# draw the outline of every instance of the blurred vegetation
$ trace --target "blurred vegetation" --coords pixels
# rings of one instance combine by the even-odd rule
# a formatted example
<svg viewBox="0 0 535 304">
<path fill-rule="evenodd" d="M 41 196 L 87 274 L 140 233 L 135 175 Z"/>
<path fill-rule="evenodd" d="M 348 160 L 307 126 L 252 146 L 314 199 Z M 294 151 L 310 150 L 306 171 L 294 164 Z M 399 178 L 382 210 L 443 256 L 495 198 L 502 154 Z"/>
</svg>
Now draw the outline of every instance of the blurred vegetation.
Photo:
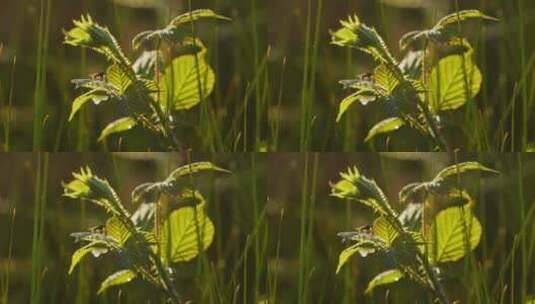
<svg viewBox="0 0 535 304">
<path fill-rule="evenodd" d="M 31 0 L 4 0 L 0 6 L 0 110 L 3 150 L 28 151 L 35 147 L 36 134 L 43 136 L 38 148 L 49 151 L 123 150 L 128 151 L 151 151 L 156 145 L 146 132 L 135 130 L 121 137 L 116 136 L 103 145 L 97 142 L 99 132 L 117 115 L 111 106 L 87 107 L 72 123 L 67 120 L 72 101 L 77 93 L 69 80 L 104 70 L 104 61 L 89 53 L 64 45 L 62 29 L 70 29 L 73 21 L 85 13 L 91 14 L 98 23 L 107 25 L 131 58 L 135 55 L 130 51 L 131 40 L 137 32 L 163 26 L 173 17 L 192 8 L 209 8 L 232 18 L 232 22 L 203 26 L 196 29 L 208 48 L 208 60 L 215 70 L 217 85 L 211 97 L 193 110 L 179 116 L 180 127 L 176 134 L 187 146 L 196 150 L 239 151 L 277 150 L 282 151 L 312 150 L 316 151 L 409 150 L 416 146 L 420 150 L 428 150 L 428 146 L 408 130 L 402 130 L 390 138 L 383 138 L 369 144 L 364 143 L 367 132 L 384 114 L 381 106 L 354 107 L 338 125 L 336 119 L 339 103 L 347 94 L 338 83 L 338 79 L 350 79 L 371 69 L 368 56 L 329 45 L 329 29 L 338 29 L 338 21 L 356 12 L 366 24 L 375 26 L 388 45 L 395 46 L 403 33 L 432 26 L 441 17 L 455 10 L 476 8 L 490 15 L 500 18 L 500 22 L 484 28 L 476 24 L 463 29 L 475 48 L 475 56 L 484 76 L 481 94 L 457 113 L 448 115 L 445 124 L 462 125 L 462 131 L 446 127 L 446 136 L 453 146 L 469 151 L 523 151 L 535 140 L 533 132 L 534 60 L 535 40 L 529 34 L 535 23 L 535 3 L 531 1 L 473 0 L 462 1 L 438 0 L 333 1 L 317 0 L 284 1 L 176 0 L 107 0 L 103 1 Z M 399 56 L 399 50 L 393 46 L 394 55 Z"/>
<path fill-rule="evenodd" d="M 141 183 L 161 180 L 171 170 L 186 162 L 208 160 L 234 173 L 226 178 L 200 177 L 195 182 L 207 199 L 207 213 L 215 223 L 215 238 L 204 259 L 179 264 L 176 270 L 179 275 L 177 287 L 184 297 L 198 303 L 335 303 L 430 303 L 427 294 L 407 280 L 389 286 L 376 288 L 371 296 L 364 294 L 368 280 L 388 267 L 380 257 L 352 258 L 339 274 L 335 275 L 339 252 L 347 246 L 336 234 L 341 231 L 349 231 L 371 222 L 376 216 L 362 205 L 330 197 L 330 183 L 339 180 L 339 174 L 355 164 L 365 176 L 375 179 L 398 211 L 404 208 L 397 203 L 397 194 L 404 184 L 432 179 L 444 166 L 463 161 L 478 161 L 501 172 L 500 176 L 480 178 L 476 175 L 459 181 L 475 200 L 474 213 L 481 222 L 483 232 L 480 245 L 460 262 L 444 264 L 444 285 L 451 300 L 459 300 L 463 303 L 522 303 L 535 292 L 535 277 L 532 271 L 535 262 L 534 189 L 530 186 L 535 180 L 535 157 L 528 154 L 454 154 L 422 153 L 346 154 L 336 153 L 325 154 L 304 153 L 194 155 L 165 153 L 71 154 L 0 154 L 0 166 L 5 173 L 0 178 L 0 298 L 9 303 L 159 303 L 161 294 L 139 281 L 108 290 L 104 295 L 96 296 L 100 282 L 119 266 L 113 257 L 88 258 L 69 276 L 68 271 L 71 255 L 78 246 L 68 234 L 101 224 L 106 218 L 102 211 L 92 205 L 62 197 L 62 183 L 71 180 L 71 173 L 83 166 L 90 166 L 95 174 L 108 177 L 124 203 L 128 201 L 133 187 Z M 17 212 L 12 226 L 12 211 L 14 207 Z M 10 287 L 4 289 L 8 277 Z M 126 203 L 127 208 L 133 211 L 134 207 Z"/>
<path fill-rule="evenodd" d="M 0 268 L 2 287 L 9 277 L 8 290 L 0 289 L 0 303 L 158 303 L 166 297 L 148 284 L 138 280 L 128 285 L 120 292 L 111 289 L 106 293 L 97 297 L 97 291 L 102 280 L 120 267 L 114 254 L 97 259 L 90 257 L 86 258 L 72 274 L 68 274 L 71 256 L 80 245 L 70 234 L 103 224 L 108 216 L 97 206 L 62 196 L 62 183 L 70 181 L 73 173 L 88 165 L 96 175 L 108 178 L 127 208 L 132 211 L 137 207 L 131 204 L 130 193 L 137 184 L 161 180 L 180 165 L 196 161 L 211 161 L 234 172 L 224 179 L 209 175 L 195 178 L 195 183 L 207 200 L 206 211 L 214 223 L 216 236 L 205 257 L 178 264 L 175 269 L 177 276 L 176 287 L 185 299 L 194 299 L 199 302 L 219 302 L 230 303 L 238 294 L 240 300 L 267 293 L 265 268 L 256 257 L 264 253 L 267 234 L 263 211 L 266 195 L 266 188 L 265 163 L 260 156 L 252 154 L 236 157 L 231 154 L 214 157 L 199 155 L 173 154 L 50 154 L 19 154 L 0 154 L 0 168 L 14 174 L 10 177 L 2 176 L 0 183 Z M 17 211 L 12 225 L 12 209 Z M 11 228 L 13 238 L 12 247 L 10 243 Z M 12 248 L 11 256 L 8 255 L 8 248 Z"/>
<path fill-rule="evenodd" d="M 535 256 L 532 247 L 535 242 L 535 230 L 533 213 L 535 209 L 534 190 L 529 186 L 535 177 L 535 158 L 526 154 L 495 154 L 489 153 L 460 155 L 436 153 L 390 153 L 376 154 L 360 153 L 354 154 L 326 153 L 301 155 L 277 153 L 269 155 L 269 163 L 286 164 L 286 170 L 274 170 L 275 179 L 270 179 L 269 194 L 269 204 L 285 210 L 280 259 L 271 261 L 269 265 L 276 265 L 279 270 L 281 290 L 293 292 L 280 292 L 279 303 L 432 303 L 425 293 L 419 290 L 418 285 L 404 280 L 387 287 L 375 289 L 372 296 L 363 294 L 368 283 L 376 274 L 392 267 L 380 255 L 365 258 L 353 257 L 337 276 L 335 272 L 339 253 L 348 246 L 335 234 L 342 231 L 350 231 L 371 223 L 377 216 L 361 204 L 330 197 L 330 184 L 339 181 L 339 172 L 345 172 L 348 167 L 357 166 L 363 175 L 375 179 L 398 211 L 405 207 L 398 204 L 397 194 L 405 184 L 430 180 L 445 166 L 464 161 L 477 161 L 501 171 L 501 175 L 494 178 L 462 178 L 462 186 L 475 198 L 474 214 L 480 219 L 483 229 L 482 241 L 473 254 L 459 262 L 445 264 L 444 288 L 452 301 L 458 300 L 462 303 L 524 303 L 526 296 L 534 293 L 535 278 L 530 270 L 533 266 Z M 305 263 L 298 258 L 303 214 L 306 220 L 305 232 L 310 234 L 302 248 L 308 257 Z M 304 272 L 304 285 L 298 285 L 300 272 Z"/>
</svg>

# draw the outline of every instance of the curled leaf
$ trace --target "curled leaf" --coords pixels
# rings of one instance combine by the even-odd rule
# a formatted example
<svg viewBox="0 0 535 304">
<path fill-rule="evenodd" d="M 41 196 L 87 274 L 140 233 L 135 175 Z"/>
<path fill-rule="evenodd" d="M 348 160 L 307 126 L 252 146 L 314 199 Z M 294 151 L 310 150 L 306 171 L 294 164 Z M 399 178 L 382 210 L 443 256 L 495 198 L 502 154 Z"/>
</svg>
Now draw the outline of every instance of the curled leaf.
<svg viewBox="0 0 535 304">
<path fill-rule="evenodd" d="M 73 254 L 71 258 L 71 262 L 68 273 L 71 274 L 75 268 L 87 254 L 91 253 L 94 249 L 96 245 L 91 243 L 87 245 L 76 250 Z"/>
<path fill-rule="evenodd" d="M 113 134 L 124 132 L 125 132 L 133 128 L 137 125 L 137 123 L 134 118 L 129 117 L 125 117 L 120 119 L 119 119 L 108 124 L 105 128 L 101 133 L 98 139 L 99 142 L 103 141 L 109 136 Z"/>
<path fill-rule="evenodd" d="M 391 284 L 397 282 L 403 278 L 403 274 L 400 270 L 396 269 L 391 269 L 393 270 L 388 270 L 381 273 L 377 275 L 369 282 L 365 292 L 367 294 L 371 293 L 375 288 L 380 286 L 385 285 Z"/>
<path fill-rule="evenodd" d="M 398 65 L 395 59 L 391 54 L 381 36 L 377 33 L 375 29 L 368 26 L 360 22 L 359 18 L 356 16 L 351 16 L 346 20 L 340 22 L 342 26 L 340 29 L 331 33 L 332 38 L 331 43 L 335 45 L 356 48 L 363 52 L 370 54 L 376 61 L 391 65 Z"/>
<path fill-rule="evenodd" d="M 445 16 L 437 23 L 436 27 L 445 27 L 455 25 L 460 22 L 475 19 L 491 21 L 499 21 L 499 19 L 489 16 L 485 14 L 478 10 L 464 10 Z"/>
<path fill-rule="evenodd" d="M 73 20 L 75 27 L 65 33 L 65 38 L 64 43 L 69 45 L 89 48 L 105 56 L 106 58 L 114 63 L 120 64 L 124 66 L 129 66 L 130 62 L 124 54 L 115 38 L 106 27 L 103 27 L 93 21 L 92 17 L 89 15 L 83 16 L 83 14 L 79 20 Z"/>
<path fill-rule="evenodd" d="M 401 118 L 395 117 L 393 118 L 389 118 L 382 121 L 376 124 L 369 132 L 365 140 L 367 142 L 374 138 L 376 136 L 380 134 L 389 133 L 397 130 L 406 124 L 404 122 Z"/>
<path fill-rule="evenodd" d="M 479 172 L 484 173 L 499 174 L 499 171 L 489 168 L 485 166 L 478 162 L 462 162 L 464 163 L 459 163 L 445 168 L 438 173 L 434 179 L 434 181 L 438 181 L 443 180 L 450 177 L 454 177 L 460 174 L 464 174 L 472 172 Z"/>
<path fill-rule="evenodd" d="M 142 46 L 150 48 L 154 48 L 156 46 L 162 41 L 166 41 L 172 43 L 179 43 L 190 33 L 182 28 L 184 25 L 204 19 L 232 20 L 229 18 L 217 14 L 211 10 L 207 9 L 201 9 L 185 13 L 174 18 L 165 28 L 154 30 L 145 31 L 137 35 L 132 42 L 134 50 Z"/>
<path fill-rule="evenodd" d="M 119 285 L 125 284 L 131 281 L 137 277 L 136 273 L 131 270 L 127 269 L 125 270 L 121 270 L 112 274 L 109 276 L 102 282 L 98 291 L 98 294 L 100 294 L 107 290 L 108 288 Z"/>
</svg>

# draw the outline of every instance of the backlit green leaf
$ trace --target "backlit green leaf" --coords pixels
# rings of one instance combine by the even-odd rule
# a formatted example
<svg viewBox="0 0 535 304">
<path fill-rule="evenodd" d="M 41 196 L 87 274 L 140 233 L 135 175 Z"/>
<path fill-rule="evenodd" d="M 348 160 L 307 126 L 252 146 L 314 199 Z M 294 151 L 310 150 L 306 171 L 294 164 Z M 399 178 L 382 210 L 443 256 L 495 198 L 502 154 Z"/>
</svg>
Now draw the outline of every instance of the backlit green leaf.
<svg viewBox="0 0 535 304">
<path fill-rule="evenodd" d="M 339 111 L 337 117 L 337 123 L 341 120 L 343 116 L 348 110 L 355 102 L 359 102 L 364 105 L 366 105 L 370 102 L 375 101 L 377 98 L 375 94 L 371 91 L 364 91 L 360 90 L 355 93 L 350 95 L 342 100 L 339 106 Z"/>
<path fill-rule="evenodd" d="M 121 270 L 112 274 L 109 276 L 102 282 L 100 287 L 98 291 L 98 295 L 102 293 L 110 287 L 125 284 L 131 281 L 136 278 L 137 275 L 134 271 L 126 269 L 127 270 Z"/>
<path fill-rule="evenodd" d="M 400 83 L 399 79 L 396 76 L 393 72 L 384 65 L 379 65 L 375 70 L 374 77 L 376 84 L 385 90 L 385 95 L 391 95 Z"/>
<path fill-rule="evenodd" d="M 396 269 L 392 269 L 394 270 L 388 270 L 381 273 L 377 275 L 369 282 L 365 292 L 367 294 L 372 293 L 373 289 L 379 286 L 395 283 L 396 282 L 403 278 L 403 274 L 400 270 Z"/>
<path fill-rule="evenodd" d="M 442 58 L 437 65 L 433 68 L 429 77 L 429 100 L 431 109 L 436 112 L 441 111 L 453 110 L 457 109 L 476 96 L 480 91 L 482 80 L 482 75 L 479 69 L 473 61 L 470 55 L 455 55 Z"/>
<path fill-rule="evenodd" d="M 194 22 L 203 19 L 209 19 L 232 20 L 224 16 L 219 15 L 212 11 L 207 9 L 200 9 L 194 11 L 185 13 L 174 18 L 166 27 L 155 30 L 150 30 L 139 33 L 132 41 L 133 48 L 137 49 L 142 46 L 153 48 L 158 45 L 162 41 L 167 41 L 171 43 L 181 43 L 188 33 L 190 29 L 184 27 L 192 22 Z M 186 30 L 182 30 L 183 26 Z"/>
<path fill-rule="evenodd" d="M 464 10 L 445 16 L 437 23 L 436 27 L 445 27 L 449 26 L 456 25 L 460 22 L 469 20 L 474 19 L 486 20 L 491 21 L 498 21 L 498 19 L 487 15 L 478 10 Z"/>
<path fill-rule="evenodd" d="M 124 117 L 112 122 L 105 127 L 105 128 L 101 133 L 98 139 L 98 141 L 103 141 L 109 136 L 113 134 L 124 132 L 125 132 L 133 128 L 137 125 L 137 123 L 133 118 L 129 117 Z"/>
<path fill-rule="evenodd" d="M 201 101 L 206 99 L 210 95 L 214 88 L 215 82 L 215 75 L 212 69 L 205 60 L 203 53 L 196 55 L 187 55 L 181 56 L 173 60 L 170 66 L 166 68 L 161 83 L 161 103 L 164 108 L 170 107 L 175 110 L 186 110 L 198 105 Z"/>
<path fill-rule="evenodd" d="M 338 267 L 337 265 L 336 273 L 338 274 L 341 269 L 355 253 L 360 253 L 363 249 L 360 244 L 356 244 L 352 246 L 345 249 L 340 253 L 339 258 Z"/>
<path fill-rule="evenodd" d="M 108 68 L 108 69 L 106 73 L 106 78 L 108 83 L 114 86 L 114 87 L 117 91 L 118 94 L 121 95 L 125 93 L 132 82 L 128 75 L 117 65 L 113 65 Z"/>
<path fill-rule="evenodd" d="M 108 219 L 105 227 L 107 236 L 108 236 L 114 239 L 119 245 L 123 246 L 128 240 L 132 235 L 130 231 L 128 229 L 123 222 L 116 217 L 111 217 L 113 218 Z"/>
<path fill-rule="evenodd" d="M 374 221 L 372 229 L 374 235 L 382 239 L 387 245 L 387 246 L 391 246 L 394 241 L 395 241 L 399 234 L 397 230 L 391 225 L 385 217 L 379 217 Z"/>
<path fill-rule="evenodd" d="M 400 118 L 395 117 L 393 118 L 389 118 L 382 121 L 376 124 L 369 132 L 365 140 L 366 142 L 369 141 L 378 135 L 395 131 L 405 125 L 404 121 Z"/>
<path fill-rule="evenodd" d="M 230 18 L 217 14 L 213 11 L 208 9 L 200 9 L 196 10 L 182 14 L 173 19 L 170 24 L 177 26 L 181 26 L 193 22 L 203 19 L 217 19 L 229 21 L 231 20 Z"/>
<path fill-rule="evenodd" d="M 201 251 L 207 249 L 213 241 L 214 235 L 214 225 L 204 212 L 204 204 L 193 207 L 186 207 L 173 211 L 165 221 L 161 229 L 160 247 L 163 260 L 167 263 L 174 262 L 186 262 L 198 256 Z"/>
<path fill-rule="evenodd" d="M 93 21 L 90 15 L 85 16 L 81 16 L 80 20 L 73 20 L 75 27 L 65 33 L 65 38 L 64 43 L 69 45 L 89 48 L 107 57 L 108 60 L 123 66 L 129 66 L 130 62 L 124 54 L 115 38 L 106 27 L 103 27 Z"/>
<path fill-rule="evenodd" d="M 464 174 L 472 172 L 480 172 L 485 173 L 499 174 L 499 172 L 483 165 L 477 162 L 464 162 L 462 163 L 456 164 L 445 168 L 438 173 L 434 179 L 435 181 L 451 177 L 455 177 L 459 174 Z"/>
<path fill-rule="evenodd" d="M 331 32 L 332 44 L 340 46 L 356 48 L 363 52 L 370 54 L 376 61 L 396 66 L 397 62 L 388 49 L 384 41 L 374 28 L 372 28 L 360 22 L 359 18 L 356 16 L 351 16 L 346 20 L 340 22 L 342 26 L 338 31 Z"/>
<path fill-rule="evenodd" d="M 174 170 L 167 179 L 176 179 L 203 172 L 215 172 L 228 174 L 232 172 L 225 169 L 219 167 L 210 162 L 197 162 L 182 166 Z"/>
<path fill-rule="evenodd" d="M 68 273 L 71 274 L 75 268 L 87 254 L 91 253 L 98 245 L 92 243 L 87 245 L 76 250 L 73 254 L 71 258 L 71 262 Z"/>
<path fill-rule="evenodd" d="M 77 97 L 73 102 L 71 112 L 69 117 L 69 121 L 71 121 L 77 113 L 87 102 L 92 101 L 96 104 L 100 103 L 102 101 L 107 99 L 108 98 L 106 92 L 103 91 L 99 89 L 96 89 L 89 91 L 84 94 Z"/>
<path fill-rule="evenodd" d="M 73 173 L 74 180 L 66 184 L 63 184 L 64 192 L 64 196 L 76 199 L 80 199 L 92 202 L 104 208 L 106 211 L 118 216 L 129 217 L 130 215 L 129 211 L 124 208 L 119 197 L 107 180 L 99 178 L 100 177 L 94 175 L 89 167 L 81 169 L 79 173 Z"/>
<path fill-rule="evenodd" d="M 451 262 L 459 260 L 469 252 L 477 247 L 480 241 L 482 230 L 481 225 L 476 217 L 472 213 L 471 208 L 455 207 L 451 207 L 438 213 L 431 227 L 428 231 L 428 251 L 430 256 L 430 260 L 435 263 Z"/>
</svg>

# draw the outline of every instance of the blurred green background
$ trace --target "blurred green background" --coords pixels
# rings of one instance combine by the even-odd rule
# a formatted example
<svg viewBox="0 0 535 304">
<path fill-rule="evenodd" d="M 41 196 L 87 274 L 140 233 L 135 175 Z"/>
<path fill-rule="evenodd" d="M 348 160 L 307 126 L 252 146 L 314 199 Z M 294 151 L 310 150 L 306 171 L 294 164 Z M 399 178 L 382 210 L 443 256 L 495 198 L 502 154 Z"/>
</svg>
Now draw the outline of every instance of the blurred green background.
<svg viewBox="0 0 535 304">
<path fill-rule="evenodd" d="M 528 154 L 495 154 L 489 153 L 460 155 L 436 153 L 384 153 L 380 154 L 360 153 L 353 154 L 333 153 L 306 154 L 292 153 L 270 153 L 269 162 L 285 166 L 271 170 L 269 191 L 269 204 L 285 209 L 285 219 L 282 223 L 281 256 L 279 263 L 270 262 L 271 266 L 277 265 L 280 272 L 281 293 L 279 299 L 281 303 L 431 303 L 416 285 L 405 282 L 397 283 L 387 288 L 378 288 L 371 297 L 364 294 L 368 281 L 381 272 L 390 268 L 383 258 L 377 256 L 366 258 L 354 257 L 339 274 L 335 275 L 339 252 L 348 246 L 335 236 L 337 232 L 350 231 L 358 227 L 372 223 L 377 216 L 360 204 L 331 197 L 329 184 L 339 181 L 339 172 L 346 172 L 348 167 L 357 166 L 363 175 L 375 179 L 398 211 L 404 209 L 397 202 L 398 193 L 405 184 L 431 180 L 441 169 L 456 162 L 478 161 L 503 173 L 498 177 L 480 178 L 476 175 L 461 180 L 461 184 L 476 200 L 475 213 L 481 222 L 484 230 L 481 243 L 474 253 L 475 263 L 470 265 L 469 259 L 445 265 L 445 285 L 451 301 L 458 300 L 462 303 L 524 303 L 523 295 L 535 293 L 534 255 L 531 249 L 535 241 L 535 228 L 533 214 L 535 207 L 535 190 L 532 186 L 535 179 L 535 157 Z M 304 248 L 306 260 L 300 264 L 299 256 L 303 214 L 306 218 L 304 231 L 312 236 L 306 240 Z M 299 272 L 303 272 L 303 282 L 299 285 Z M 299 295 L 299 286 L 305 290 Z"/>
<path fill-rule="evenodd" d="M 407 183 L 430 180 L 443 168 L 458 161 L 477 161 L 502 172 L 501 176 L 480 178 L 476 175 L 461 179 L 461 184 L 476 199 L 475 213 L 483 225 L 483 237 L 472 258 L 445 265 L 445 285 L 450 298 L 465 303 L 524 303 L 523 299 L 535 293 L 534 257 L 535 231 L 534 219 L 535 203 L 535 156 L 527 154 L 467 154 L 463 155 L 428 153 L 343 154 L 339 153 L 278 153 L 274 154 L 253 154 L 191 155 L 193 160 L 210 160 L 234 173 L 227 177 L 201 177 L 196 183 L 208 200 L 208 213 L 216 225 L 215 243 L 208 250 L 206 267 L 197 259 L 191 263 L 178 265 L 179 280 L 176 286 L 195 303 L 325 303 L 432 303 L 417 286 L 407 282 L 397 283 L 387 288 L 378 288 L 372 296 L 364 296 L 364 290 L 369 279 L 387 267 L 381 258 L 353 258 L 340 274 L 335 275 L 338 255 L 344 246 L 336 234 L 371 222 L 376 216 L 363 206 L 330 197 L 329 183 L 338 181 L 338 173 L 356 165 L 364 175 L 375 179 L 399 211 L 404 207 L 396 203 L 398 190 Z M 61 183 L 70 179 L 70 173 L 88 164 L 98 176 L 108 178 L 127 206 L 132 209 L 129 198 L 130 191 L 139 183 L 163 179 L 169 171 L 185 163 L 188 157 L 182 154 L 135 153 L 105 154 L 64 154 L 0 154 L 0 167 L 4 173 L 0 177 L 0 283 L 0 300 L 7 296 L 7 303 L 30 303 L 32 272 L 41 290 L 32 303 L 160 303 L 159 294 L 140 281 L 114 289 L 97 298 L 96 292 L 101 280 L 118 268 L 117 261 L 111 257 L 98 259 L 88 258 L 71 276 L 67 274 L 70 257 L 77 246 L 68 234 L 100 224 L 105 218 L 101 209 L 62 197 Z M 40 222 L 42 235 L 41 247 L 32 246 L 33 231 Z M 40 266 L 31 261 L 36 249 L 42 258 Z M 12 254 L 8 259 L 10 231 L 14 231 Z M 36 204 L 44 207 L 43 215 L 35 214 Z M 35 189 L 38 176 L 47 186 Z M 12 227 L 11 208 L 16 208 L 15 223 Z M 8 276 L 10 288 L 4 288 Z"/>
<path fill-rule="evenodd" d="M 177 135 L 187 146 L 200 151 L 257 151 L 261 150 L 284 151 L 312 150 L 317 151 L 343 151 L 386 150 L 399 151 L 430 150 L 428 144 L 409 131 L 401 131 L 388 140 L 384 138 L 369 145 L 362 142 L 371 126 L 385 116 L 384 108 L 377 106 L 356 106 L 339 125 L 335 123 L 338 104 L 348 93 L 343 91 L 337 80 L 351 78 L 372 68 L 370 57 L 329 45 L 329 29 L 336 29 L 339 20 L 355 13 L 366 23 L 377 28 L 384 37 L 395 55 L 399 55 L 397 42 L 403 33 L 432 26 L 438 19 L 456 9 L 476 8 L 501 19 L 500 23 L 468 26 L 464 31 L 476 49 L 476 59 L 484 74 L 484 86 L 479 96 L 457 113 L 445 116 L 447 137 L 453 146 L 469 151 L 520 151 L 526 148 L 523 139 L 533 142 L 533 96 L 535 86 L 533 65 L 535 40 L 531 32 L 535 24 L 535 2 L 524 0 L 384 0 L 330 1 L 322 0 L 270 1 L 248 0 L 204 0 L 188 1 L 166 0 L 4 0 L 0 5 L 0 43 L 4 44 L 0 58 L 0 115 L 4 150 L 27 151 L 32 149 L 35 100 L 44 106 L 43 122 L 37 118 L 37 128 L 43 133 L 43 142 L 37 149 L 52 151 L 122 150 L 127 151 L 156 150 L 157 144 L 142 131 L 133 131 L 119 138 L 115 137 L 105 145 L 96 143 L 99 131 L 117 115 L 112 106 L 89 107 L 72 122 L 66 121 L 72 100 L 78 94 L 69 81 L 104 69 L 104 61 L 95 54 L 63 45 L 62 29 L 70 29 L 73 19 L 89 12 L 97 22 L 108 26 L 117 37 L 127 54 L 132 58 L 131 40 L 137 32 L 163 26 L 173 17 L 191 8 L 209 8 L 233 18 L 232 22 L 211 22 L 200 26 L 198 34 L 208 45 L 210 62 L 215 68 L 218 82 L 214 94 L 202 105 L 177 117 L 180 125 Z M 36 88 L 38 54 L 46 54 L 45 84 Z M 39 29 L 45 39 L 39 44 Z M 6 134 L 10 135 L 9 146 L 5 145 Z M 39 45 L 47 47 L 39 53 Z"/>
<path fill-rule="evenodd" d="M 259 220 L 266 196 L 266 186 L 265 163 L 260 156 L 252 154 L 208 156 L 164 153 L 136 154 L 86 154 L 73 153 L 44 155 L 18 153 L 14 154 L 0 154 L 0 167 L 4 173 L 0 179 L 0 259 L 1 303 L 160 303 L 160 294 L 143 283 L 133 283 L 121 293 L 113 292 L 98 298 L 96 293 L 101 281 L 118 268 L 118 258 L 111 255 L 99 259 L 89 258 L 71 275 L 67 274 L 71 255 L 79 247 L 69 233 L 83 231 L 101 224 L 107 219 L 105 212 L 93 204 L 84 203 L 63 197 L 62 182 L 69 182 L 72 178 L 72 172 L 79 172 L 80 167 L 88 165 L 97 176 L 108 179 L 121 198 L 125 206 L 131 210 L 135 209 L 130 200 L 130 193 L 138 184 L 164 180 L 172 170 L 191 161 L 210 161 L 233 172 L 230 176 L 203 176 L 195 179 L 195 185 L 207 199 L 209 216 L 214 222 L 217 238 L 211 246 L 207 256 L 209 268 L 203 268 L 200 257 L 189 263 L 183 263 L 177 267 L 177 289 L 188 299 L 194 299 L 199 302 L 216 302 L 213 297 L 217 291 L 218 302 L 229 302 L 238 288 L 243 288 L 243 276 L 252 278 L 258 265 L 254 257 L 261 248 L 256 242 L 246 241 L 255 238 L 254 229 L 265 224 L 265 220 Z M 38 297 L 31 296 L 32 274 L 41 290 Z M 42 237 L 39 249 L 32 244 L 35 228 Z M 13 231 L 12 259 L 8 258 L 10 231 Z M 254 284 L 250 283 L 249 289 L 244 292 L 244 297 L 253 296 Z M 41 259 L 40 265 L 33 256 L 35 251 Z M 12 226 L 12 208 L 17 209 Z M 6 292 L 5 286 L 8 275 L 10 282 Z M 37 187 L 38 179 L 46 186 Z M 258 293 L 267 292 L 259 287 Z"/>
</svg>

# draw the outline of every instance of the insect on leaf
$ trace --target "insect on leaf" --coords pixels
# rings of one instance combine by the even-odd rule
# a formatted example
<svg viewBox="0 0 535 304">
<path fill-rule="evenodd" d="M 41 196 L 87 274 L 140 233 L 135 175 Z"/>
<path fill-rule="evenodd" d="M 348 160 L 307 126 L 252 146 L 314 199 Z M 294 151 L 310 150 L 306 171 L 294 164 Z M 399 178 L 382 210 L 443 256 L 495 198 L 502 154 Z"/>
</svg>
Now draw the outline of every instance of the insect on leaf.
<svg viewBox="0 0 535 304">
<path fill-rule="evenodd" d="M 112 274 L 109 276 L 102 282 L 98 291 L 98 294 L 100 294 L 107 290 L 108 288 L 119 285 L 125 284 L 131 281 L 137 277 L 136 273 L 131 270 L 127 269 L 125 270 L 121 270 Z"/>
<path fill-rule="evenodd" d="M 367 287 L 365 291 L 366 294 L 370 294 L 375 288 L 380 286 L 385 285 L 391 284 L 397 282 L 403 278 L 403 274 L 400 270 L 396 269 L 391 269 L 393 270 L 388 270 L 381 273 L 377 275 L 369 282 Z"/>
<path fill-rule="evenodd" d="M 406 124 L 404 122 L 401 118 L 395 117 L 393 118 L 389 118 L 382 121 L 376 124 L 369 132 L 365 140 L 367 142 L 374 138 L 376 136 L 380 134 L 389 133 L 397 130 Z"/>
</svg>

